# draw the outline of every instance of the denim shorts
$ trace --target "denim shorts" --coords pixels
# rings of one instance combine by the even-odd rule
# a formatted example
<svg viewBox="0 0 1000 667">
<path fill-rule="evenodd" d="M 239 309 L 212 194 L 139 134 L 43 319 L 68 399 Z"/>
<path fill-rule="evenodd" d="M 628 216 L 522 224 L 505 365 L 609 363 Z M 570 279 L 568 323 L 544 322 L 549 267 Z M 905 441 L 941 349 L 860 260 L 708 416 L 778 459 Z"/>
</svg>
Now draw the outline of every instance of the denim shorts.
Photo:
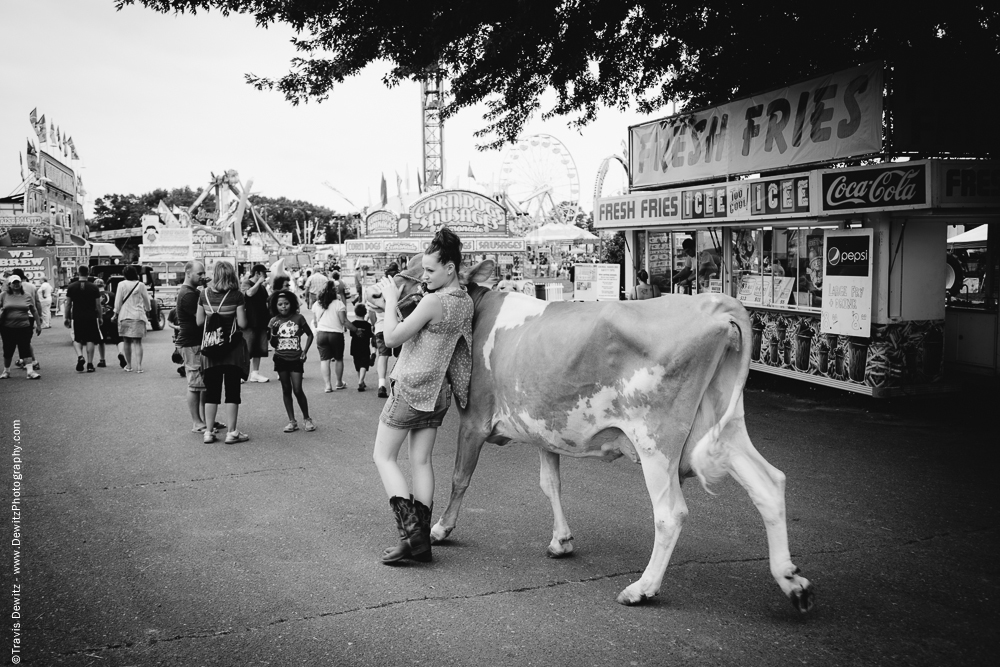
<svg viewBox="0 0 1000 667">
<path fill-rule="evenodd" d="M 445 383 L 438 396 L 432 411 L 428 412 L 416 410 L 408 404 L 395 388 L 395 382 L 392 382 L 390 397 L 385 404 L 379 418 L 381 422 L 392 428 L 403 430 L 410 430 L 426 428 L 437 428 L 441 426 L 451 404 L 451 386 Z"/>
</svg>

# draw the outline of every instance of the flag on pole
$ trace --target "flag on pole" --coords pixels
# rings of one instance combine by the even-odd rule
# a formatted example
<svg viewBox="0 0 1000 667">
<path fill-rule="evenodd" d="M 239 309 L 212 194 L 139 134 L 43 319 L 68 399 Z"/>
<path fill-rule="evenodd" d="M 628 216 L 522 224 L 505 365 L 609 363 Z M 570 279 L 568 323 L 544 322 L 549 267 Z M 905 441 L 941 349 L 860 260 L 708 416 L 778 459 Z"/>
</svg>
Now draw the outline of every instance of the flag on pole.
<svg viewBox="0 0 1000 667">
<path fill-rule="evenodd" d="M 397 192 L 400 199 L 402 205 L 402 180 L 397 170 L 396 172 Z"/>
<path fill-rule="evenodd" d="M 408 163 L 407 162 L 405 173 L 405 183 L 408 194 L 412 192 L 411 185 L 410 176 L 410 172 Z"/>
<path fill-rule="evenodd" d="M 387 205 L 388 198 L 387 193 L 387 185 L 385 177 L 383 172 L 382 174 L 380 190 L 381 202 L 381 206 L 384 207 Z"/>
<path fill-rule="evenodd" d="M 27 174 L 25 169 L 24 160 L 22 155 L 19 151 L 19 156 L 20 170 L 22 181 L 23 182 L 28 180 Z"/>
<path fill-rule="evenodd" d="M 37 153 L 35 148 L 29 138 L 27 141 L 26 160 L 28 170 L 33 173 L 37 171 Z"/>
<path fill-rule="evenodd" d="M 418 171 L 417 175 L 417 179 L 418 193 L 422 194 L 423 192 L 423 187 L 422 185 L 420 172 Z"/>
<path fill-rule="evenodd" d="M 468 172 L 467 174 L 469 178 L 475 180 L 475 177 L 473 172 L 471 168 L 471 162 L 469 162 L 468 167 Z"/>
<path fill-rule="evenodd" d="M 67 141 L 70 152 L 71 158 L 74 160 L 79 160 L 79 158 L 75 148 L 75 145 L 72 138 L 69 138 L 68 143 Z"/>
<path fill-rule="evenodd" d="M 55 145 L 56 141 L 55 142 L 56 130 L 54 124 L 50 124 L 48 134 L 48 143 Z"/>
</svg>

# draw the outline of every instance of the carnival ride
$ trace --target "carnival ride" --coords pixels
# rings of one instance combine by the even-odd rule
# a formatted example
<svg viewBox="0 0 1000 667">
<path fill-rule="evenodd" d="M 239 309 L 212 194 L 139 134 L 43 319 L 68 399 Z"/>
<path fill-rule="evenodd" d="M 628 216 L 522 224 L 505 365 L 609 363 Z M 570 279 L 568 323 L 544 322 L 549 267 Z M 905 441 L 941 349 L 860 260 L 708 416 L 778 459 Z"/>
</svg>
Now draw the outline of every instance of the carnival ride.
<svg viewBox="0 0 1000 667">
<path fill-rule="evenodd" d="M 564 204 L 578 208 L 580 195 L 580 178 L 574 159 L 564 144 L 554 136 L 546 134 L 537 134 L 521 138 L 506 151 L 501 167 L 500 187 L 515 212 L 529 214 L 536 227 L 550 221 L 567 222 L 562 215 L 567 212 Z M 575 214 L 575 208 L 568 213 Z"/>
<path fill-rule="evenodd" d="M 616 154 L 605 157 L 600 164 L 595 180 L 594 193 L 595 201 L 603 197 L 610 197 L 628 194 L 629 190 L 629 177 L 626 158 Z"/>
</svg>

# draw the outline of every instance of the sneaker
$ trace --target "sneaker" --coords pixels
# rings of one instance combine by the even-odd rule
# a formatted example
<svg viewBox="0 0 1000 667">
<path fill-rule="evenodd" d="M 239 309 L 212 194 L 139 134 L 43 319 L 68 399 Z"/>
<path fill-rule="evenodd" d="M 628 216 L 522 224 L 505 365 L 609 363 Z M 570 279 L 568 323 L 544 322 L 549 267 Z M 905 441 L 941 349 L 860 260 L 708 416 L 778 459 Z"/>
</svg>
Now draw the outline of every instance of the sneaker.
<svg viewBox="0 0 1000 667">
<path fill-rule="evenodd" d="M 203 444 L 211 444 L 217 441 L 217 438 L 214 431 L 206 431 L 203 438 Z"/>
<path fill-rule="evenodd" d="M 381 398 L 388 398 L 388 395 L 386 387 L 382 386 L 380 386 L 378 390 L 378 397 Z"/>
<path fill-rule="evenodd" d="M 293 420 L 289 422 L 283 430 L 283 432 L 287 433 L 291 433 L 299 430 L 298 427 L 297 422 Z"/>
<path fill-rule="evenodd" d="M 343 382 L 340 383 L 333 388 L 336 390 L 342 390 L 347 388 L 347 384 Z"/>
<path fill-rule="evenodd" d="M 76 366 L 76 371 L 79 372 L 84 372 L 85 363 L 84 359 L 81 355 L 78 359 Z"/>
<path fill-rule="evenodd" d="M 269 382 L 269 378 L 265 376 L 258 373 L 251 373 L 249 380 L 250 382 L 265 383 Z"/>
<path fill-rule="evenodd" d="M 7 379 L 11 377 L 9 372 L 8 370 L 4 370 L 0 375 L 0 379 Z"/>
<path fill-rule="evenodd" d="M 104 359 L 100 359 L 97 365 L 97 367 L 101 368 L 105 368 L 106 366 L 106 362 Z"/>
<path fill-rule="evenodd" d="M 40 379 L 41 375 L 36 372 L 32 370 L 28 371 L 26 375 L 27 379 L 31 380 Z"/>
<path fill-rule="evenodd" d="M 305 418 L 303 421 L 304 426 L 303 427 L 306 432 L 311 432 L 317 430 L 314 424 L 310 418 Z"/>
<path fill-rule="evenodd" d="M 366 387 L 364 383 L 363 382 L 358 384 L 358 392 L 364 392 L 366 389 Z"/>
<path fill-rule="evenodd" d="M 119 362 L 121 368 L 126 368 L 127 364 L 126 357 L 122 354 L 117 354 Z"/>
<path fill-rule="evenodd" d="M 87 373 L 91 373 L 95 372 L 95 368 L 93 364 L 89 362 L 86 366 L 86 371 Z"/>
<path fill-rule="evenodd" d="M 243 433 L 239 431 L 235 431 L 228 433 L 225 440 L 225 444 L 234 444 L 248 441 L 250 438 L 248 434 Z"/>
</svg>

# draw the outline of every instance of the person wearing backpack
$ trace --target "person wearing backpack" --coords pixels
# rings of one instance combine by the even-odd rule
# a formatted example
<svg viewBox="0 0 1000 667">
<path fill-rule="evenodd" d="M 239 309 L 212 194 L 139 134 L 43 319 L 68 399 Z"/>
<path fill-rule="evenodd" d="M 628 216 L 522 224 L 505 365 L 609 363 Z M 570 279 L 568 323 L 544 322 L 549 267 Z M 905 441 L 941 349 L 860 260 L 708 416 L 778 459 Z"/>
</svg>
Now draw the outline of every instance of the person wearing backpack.
<svg viewBox="0 0 1000 667">
<path fill-rule="evenodd" d="M 244 295 L 240 290 L 236 271 L 232 264 L 226 261 L 220 261 L 215 264 L 212 279 L 199 298 L 196 316 L 196 323 L 203 328 L 201 349 L 203 382 L 205 386 L 205 423 L 214 425 L 219 405 L 222 401 L 222 390 L 225 386 L 226 423 L 230 429 L 225 438 L 226 445 L 248 441 L 250 436 L 239 431 L 237 423 L 241 394 L 240 381 L 243 377 L 243 367 L 249 365 L 249 353 L 241 331 L 248 326 Z M 206 429 L 204 439 L 205 444 L 216 442 L 216 436 L 212 429 Z"/>
</svg>

